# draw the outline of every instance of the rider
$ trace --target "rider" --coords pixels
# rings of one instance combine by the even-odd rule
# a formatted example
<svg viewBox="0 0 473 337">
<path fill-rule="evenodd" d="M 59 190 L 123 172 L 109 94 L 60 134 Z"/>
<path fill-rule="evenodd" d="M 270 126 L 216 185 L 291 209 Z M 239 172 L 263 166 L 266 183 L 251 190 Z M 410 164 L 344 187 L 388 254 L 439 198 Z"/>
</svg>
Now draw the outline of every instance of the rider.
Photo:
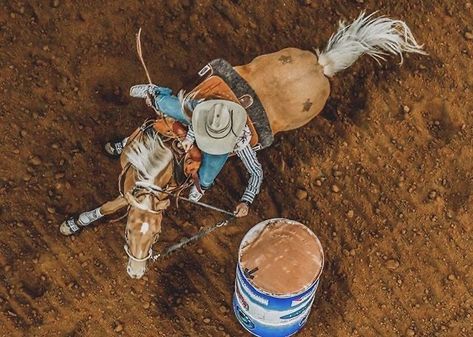
<svg viewBox="0 0 473 337">
<path fill-rule="evenodd" d="M 193 201 L 199 201 L 203 195 L 213 184 L 215 179 L 223 167 L 229 155 L 233 152 L 240 158 L 250 175 L 248 184 L 234 212 L 237 217 L 242 217 L 248 215 L 249 207 L 259 192 L 263 177 L 263 170 L 257 159 L 255 150 L 250 146 L 251 132 L 247 124 L 247 114 L 245 109 L 240 105 L 231 101 L 218 99 L 202 100 L 192 100 L 186 101 L 173 95 L 171 89 L 150 84 L 148 85 L 135 85 L 130 90 L 130 95 L 134 97 L 146 98 L 147 105 L 152 105 L 167 116 L 171 117 L 188 126 L 188 133 L 182 144 L 185 151 L 189 150 L 195 142 L 202 153 L 202 161 L 198 172 L 201 191 L 193 184 L 188 197 Z M 105 148 L 108 153 L 114 155 L 120 155 L 126 143 L 127 137 L 123 140 L 115 143 L 108 143 Z M 191 119 L 183 112 L 185 107 L 193 111 Z M 150 98 L 150 93 L 154 98 L 154 103 Z"/>
</svg>

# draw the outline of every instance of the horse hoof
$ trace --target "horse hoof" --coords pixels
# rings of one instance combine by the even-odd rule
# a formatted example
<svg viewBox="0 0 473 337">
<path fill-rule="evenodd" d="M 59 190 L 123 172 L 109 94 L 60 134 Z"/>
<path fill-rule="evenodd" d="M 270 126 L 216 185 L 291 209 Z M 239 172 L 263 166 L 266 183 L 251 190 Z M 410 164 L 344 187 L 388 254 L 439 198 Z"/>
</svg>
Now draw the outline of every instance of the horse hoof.
<svg viewBox="0 0 473 337">
<path fill-rule="evenodd" d="M 125 144 L 124 146 L 123 140 L 118 140 L 116 141 L 112 141 L 108 142 L 104 145 L 104 149 L 107 154 L 113 158 L 119 158 L 121 154 L 123 151 Z"/>
<path fill-rule="evenodd" d="M 72 234 L 73 234 L 67 226 L 66 222 L 62 222 L 64 223 L 61 223 L 59 230 L 60 230 L 60 233 L 66 236 L 68 236 Z"/>
<path fill-rule="evenodd" d="M 108 155 L 113 156 L 111 157 L 115 157 L 117 155 L 114 152 L 114 148 L 113 148 L 111 143 L 109 142 L 104 145 L 104 149 Z"/>
<path fill-rule="evenodd" d="M 75 218 L 69 218 L 61 224 L 59 229 L 61 234 L 66 235 L 64 236 L 69 236 L 78 232 L 80 229 L 77 225 L 74 219 Z"/>
</svg>

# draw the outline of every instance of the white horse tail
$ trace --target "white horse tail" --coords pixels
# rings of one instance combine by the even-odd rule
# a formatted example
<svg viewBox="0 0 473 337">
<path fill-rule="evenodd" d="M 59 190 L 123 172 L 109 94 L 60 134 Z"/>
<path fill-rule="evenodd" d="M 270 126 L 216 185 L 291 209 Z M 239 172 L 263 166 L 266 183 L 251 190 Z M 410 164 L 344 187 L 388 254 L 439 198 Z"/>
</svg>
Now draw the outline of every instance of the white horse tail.
<svg viewBox="0 0 473 337">
<path fill-rule="evenodd" d="M 373 18 L 374 12 L 366 17 L 363 11 L 358 18 L 349 25 L 345 25 L 343 21 L 340 22 L 340 26 L 337 32 L 332 35 L 324 51 L 320 52 L 317 49 L 318 60 L 319 64 L 323 66 L 325 75 L 331 77 L 340 71 L 349 67 L 363 54 L 367 54 L 373 58 L 379 63 L 381 60 L 385 60 L 384 55 L 389 54 L 400 55 L 401 65 L 403 61 L 403 52 L 426 54 L 423 49 L 423 45 L 419 45 L 416 41 L 411 31 L 405 22 L 384 17 L 379 17 Z"/>
</svg>

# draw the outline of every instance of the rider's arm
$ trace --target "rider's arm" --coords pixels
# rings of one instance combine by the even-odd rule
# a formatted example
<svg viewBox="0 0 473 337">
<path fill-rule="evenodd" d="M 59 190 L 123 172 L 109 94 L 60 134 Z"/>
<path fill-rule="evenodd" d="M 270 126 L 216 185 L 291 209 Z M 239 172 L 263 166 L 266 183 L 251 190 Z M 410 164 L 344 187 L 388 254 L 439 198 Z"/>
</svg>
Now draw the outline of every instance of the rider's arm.
<svg viewBox="0 0 473 337">
<path fill-rule="evenodd" d="M 241 149 L 235 151 L 235 153 L 242 161 L 244 165 L 248 171 L 250 175 L 249 181 L 244 193 L 242 197 L 241 196 L 241 201 L 251 204 L 256 196 L 259 192 L 263 179 L 263 172 L 262 167 L 257 158 L 256 153 L 249 144 Z"/>
</svg>

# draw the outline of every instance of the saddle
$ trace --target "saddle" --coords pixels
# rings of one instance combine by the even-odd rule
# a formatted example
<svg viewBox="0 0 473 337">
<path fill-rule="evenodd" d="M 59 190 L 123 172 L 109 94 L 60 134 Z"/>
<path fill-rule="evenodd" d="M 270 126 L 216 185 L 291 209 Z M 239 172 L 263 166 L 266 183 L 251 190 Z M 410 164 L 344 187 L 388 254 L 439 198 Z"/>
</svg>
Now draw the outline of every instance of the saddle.
<svg viewBox="0 0 473 337">
<path fill-rule="evenodd" d="M 196 99 L 208 98 L 217 99 L 222 99 L 232 101 L 243 106 L 245 109 L 253 103 L 250 96 L 242 96 L 239 100 L 235 94 L 232 90 L 222 78 L 216 75 L 211 75 L 194 88 L 191 92 L 191 94 L 194 94 Z M 258 135 L 250 117 L 248 115 L 247 121 L 247 125 L 249 126 L 252 136 L 250 142 L 250 146 L 256 146 L 258 143 Z"/>
<path fill-rule="evenodd" d="M 179 185 L 183 183 L 188 177 L 192 177 L 195 182 L 198 178 L 197 173 L 200 167 L 201 161 L 202 160 L 201 151 L 194 145 L 186 154 L 179 145 L 180 141 L 184 140 L 187 134 L 187 127 L 170 117 L 164 117 L 154 121 L 153 129 L 160 134 L 166 139 L 173 141 L 169 147 L 173 154 L 175 167 L 176 167 L 174 178 Z"/>
<path fill-rule="evenodd" d="M 213 75 L 205 79 L 190 92 L 196 99 L 225 99 L 240 104 L 245 108 L 252 104 L 252 100 L 245 96 L 238 99 L 234 93 L 220 76 Z M 156 131 L 169 139 L 174 139 L 181 141 L 187 136 L 187 126 L 169 117 L 164 117 L 155 121 L 153 126 Z M 181 171 L 185 177 L 197 177 L 197 172 L 200 167 L 201 161 L 201 151 L 194 145 L 189 152 L 184 157 Z M 254 147 L 258 145 L 258 134 L 249 116 L 246 124 L 249 126 L 252 136 L 249 144 Z M 181 150 L 173 147 L 174 158 L 178 158 L 183 155 Z M 183 176 L 176 180 L 186 179 Z"/>
<path fill-rule="evenodd" d="M 223 59 L 214 59 L 204 66 L 190 82 L 190 87 L 184 88 L 188 91 L 192 90 L 198 84 L 212 76 L 217 76 L 223 80 L 231 90 L 235 97 L 237 97 L 241 104 L 246 110 L 259 139 L 257 145 L 253 147 L 257 150 L 264 149 L 272 144 L 274 140 L 274 136 L 269 121 L 267 114 L 258 96 L 253 88 L 239 74 L 230 63 Z"/>
</svg>

